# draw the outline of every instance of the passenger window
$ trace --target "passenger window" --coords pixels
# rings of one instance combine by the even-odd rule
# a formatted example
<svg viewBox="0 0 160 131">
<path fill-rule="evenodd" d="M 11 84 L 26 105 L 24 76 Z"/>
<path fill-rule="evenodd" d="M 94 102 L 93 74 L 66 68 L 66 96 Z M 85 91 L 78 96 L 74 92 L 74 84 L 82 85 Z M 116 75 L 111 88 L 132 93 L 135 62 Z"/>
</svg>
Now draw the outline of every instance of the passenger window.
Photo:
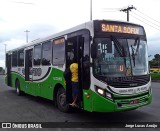
<svg viewBox="0 0 160 131">
<path fill-rule="evenodd" d="M 63 65 L 64 64 L 65 52 L 65 39 L 63 38 L 56 40 L 53 41 L 53 65 Z"/>
<path fill-rule="evenodd" d="M 17 67 L 17 51 L 14 51 L 12 54 L 12 67 Z"/>
<path fill-rule="evenodd" d="M 51 48 L 51 42 L 49 41 L 45 43 L 43 43 L 42 50 L 42 65 L 51 65 L 51 59 L 52 55 Z"/>
<path fill-rule="evenodd" d="M 24 50 L 19 50 L 18 53 L 18 66 L 24 66 Z"/>
<path fill-rule="evenodd" d="M 41 45 L 39 44 L 38 46 L 37 44 L 34 48 L 34 65 L 40 65 L 41 63 Z"/>
</svg>

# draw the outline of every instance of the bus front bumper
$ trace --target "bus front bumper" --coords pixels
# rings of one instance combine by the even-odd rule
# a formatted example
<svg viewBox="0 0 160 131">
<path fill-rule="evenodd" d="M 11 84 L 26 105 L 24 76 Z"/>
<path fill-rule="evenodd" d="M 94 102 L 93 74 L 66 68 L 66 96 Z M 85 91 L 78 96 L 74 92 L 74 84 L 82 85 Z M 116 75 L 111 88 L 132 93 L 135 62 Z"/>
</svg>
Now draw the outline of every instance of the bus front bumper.
<svg viewBox="0 0 160 131">
<path fill-rule="evenodd" d="M 92 111 L 97 112 L 116 112 L 121 111 L 132 110 L 140 107 L 143 106 L 150 104 L 152 100 L 152 95 L 148 93 L 147 95 L 142 96 L 134 98 L 126 99 L 120 99 L 110 100 L 101 96 L 98 94 L 94 92 L 91 93 L 93 93 L 92 96 L 93 100 L 92 98 Z"/>
</svg>

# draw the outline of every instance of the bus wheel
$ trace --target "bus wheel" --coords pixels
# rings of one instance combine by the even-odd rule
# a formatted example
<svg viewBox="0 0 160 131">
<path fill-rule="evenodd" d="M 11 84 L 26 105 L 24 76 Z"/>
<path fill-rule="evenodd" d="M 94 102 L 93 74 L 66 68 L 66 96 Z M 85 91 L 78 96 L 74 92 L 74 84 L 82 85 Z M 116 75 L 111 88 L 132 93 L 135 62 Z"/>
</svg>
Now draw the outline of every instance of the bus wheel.
<svg viewBox="0 0 160 131">
<path fill-rule="evenodd" d="M 63 112 L 69 112 L 69 106 L 66 102 L 66 94 L 65 89 L 61 87 L 61 88 L 58 89 L 56 101 L 58 109 Z"/>
<path fill-rule="evenodd" d="M 16 92 L 18 96 L 22 95 L 22 92 L 20 90 L 20 84 L 18 80 L 16 80 Z"/>
</svg>

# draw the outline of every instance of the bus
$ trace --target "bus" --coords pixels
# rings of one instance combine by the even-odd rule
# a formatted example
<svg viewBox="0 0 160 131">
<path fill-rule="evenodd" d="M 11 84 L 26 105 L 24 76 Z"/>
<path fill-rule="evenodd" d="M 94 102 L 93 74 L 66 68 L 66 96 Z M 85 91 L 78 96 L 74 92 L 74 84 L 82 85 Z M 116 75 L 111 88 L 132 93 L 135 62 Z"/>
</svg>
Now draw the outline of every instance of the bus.
<svg viewBox="0 0 160 131">
<path fill-rule="evenodd" d="M 142 25 L 121 21 L 103 20 L 92 20 L 59 33 L 49 36 L 45 38 L 36 40 L 18 48 L 6 52 L 6 75 L 5 80 L 7 85 L 15 88 L 18 95 L 23 93 L 52 100 L 61 112 L 68 112 L 71 108 L 68 104 L 72 102 L 72 90 L 70 80 L 66 80 L 64 76 L 64 72 L 70 65 L 75 57 L 78 64 L 78 82 L 80 91 L 79 92 L 78 102 L 79 108 L 91 112 L 116 112 L 129 110 L 133 110 L 151 103 L 152 99 L 151 81 L 148 62 L 147 40 L 145 31 Z"/>
</svg>

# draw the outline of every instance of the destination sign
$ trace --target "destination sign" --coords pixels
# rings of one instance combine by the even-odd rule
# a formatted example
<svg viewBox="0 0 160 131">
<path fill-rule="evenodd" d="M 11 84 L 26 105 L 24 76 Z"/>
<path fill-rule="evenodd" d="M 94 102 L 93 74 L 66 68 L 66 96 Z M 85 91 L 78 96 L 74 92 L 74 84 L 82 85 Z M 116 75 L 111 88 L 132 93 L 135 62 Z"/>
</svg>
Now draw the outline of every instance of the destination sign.
<svg viewBox="0 0 160 131">
<path fill-rule="evenodd" d="M 102 23 L 101 26 L 101 31 L 104 32 L 110 32 L 121 33 L 132 34 L 143 35 L 143 31 L 141 27 L 131 25 L 119 24 L 114 24 L 106 23 Z"/>
<path fill-rule="evenodd" d="M 61 44 L 65 42 L 65 39 L 63 38 L 55 40 L 52 42 L 55 44 Z"/>
</svg>

